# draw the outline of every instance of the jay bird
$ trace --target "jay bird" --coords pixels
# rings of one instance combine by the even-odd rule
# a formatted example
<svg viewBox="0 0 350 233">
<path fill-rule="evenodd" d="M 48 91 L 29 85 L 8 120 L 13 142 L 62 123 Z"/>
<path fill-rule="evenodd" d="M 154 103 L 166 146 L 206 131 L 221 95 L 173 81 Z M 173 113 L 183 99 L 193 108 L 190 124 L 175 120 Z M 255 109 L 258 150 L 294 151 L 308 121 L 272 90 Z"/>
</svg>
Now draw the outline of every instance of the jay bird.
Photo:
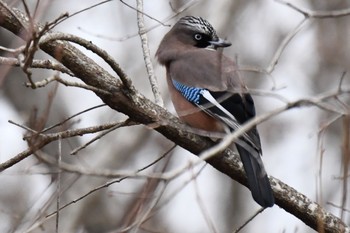
<svg viewBox="0 0 350 233">
<path fill-rule="evenodd" d="M 231 43 L 218 37 L 212 25 L 200 17 L 186 16 L 181 18 L 163 38 L 156 53 L 159 63 L 165 66 L 168 86 L 172 101 L 180 119 L 192 127 L 207 131 L 229 133 L 239 128 L 243 124 L 255 116 L 255 109 L 253 100 L 239 74 L 236 65 L 233 60 L 225 56 L 218 48 L 231 46 Z M 242 135 L 234 144 L 241 158 L 247 177 L 249 187 L 256 202 L 263 207 L 270 207 L 274 205 L 274 197 L 270 183 L 261 158 L 262 153 L 259 135 L 256 126 Z"/>
</svg>

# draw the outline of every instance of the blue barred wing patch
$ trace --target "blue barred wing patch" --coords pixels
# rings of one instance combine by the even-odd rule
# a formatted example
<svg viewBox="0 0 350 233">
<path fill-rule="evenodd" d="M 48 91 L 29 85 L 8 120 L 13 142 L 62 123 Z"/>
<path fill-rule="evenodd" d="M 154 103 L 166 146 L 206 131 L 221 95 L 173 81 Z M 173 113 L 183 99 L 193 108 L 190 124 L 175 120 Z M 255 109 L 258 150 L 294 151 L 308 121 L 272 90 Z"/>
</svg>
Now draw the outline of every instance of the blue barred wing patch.
<svg viewBox="0 0 350 233">
<path fill-rule="evenodd" d="M 176 89 L 189 101 L 196 104 L 199 104 L 200 99 L 202 95 L 202 92 L 206 89 L 202 88 L 194 87 L 187 86 L 173 79 L 172 80 L 173 84 Z"/>
</svg>

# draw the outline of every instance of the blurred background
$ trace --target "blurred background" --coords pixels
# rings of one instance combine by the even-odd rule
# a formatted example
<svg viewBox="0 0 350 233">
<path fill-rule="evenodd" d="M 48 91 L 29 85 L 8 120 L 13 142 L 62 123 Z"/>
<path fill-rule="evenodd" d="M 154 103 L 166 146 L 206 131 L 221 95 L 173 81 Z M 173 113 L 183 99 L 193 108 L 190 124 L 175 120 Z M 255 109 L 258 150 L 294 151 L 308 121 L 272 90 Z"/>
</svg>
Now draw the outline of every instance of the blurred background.
<svg viewBox="0 0 350 233">
<path fill-rule="evenodd" d="M 350 69 L 350 17 L 319 19 L 309 19 L 290 41 L 281 55 L 275 68 L 270 74 L 252 71 L 267 69 L 274 55 L 284 39 L 300 24 L 304 16 L 286 5 L 272 0 L 257 1 L 228 0 L 212 1 L 206 0 L 190 1 L 144 1 L 145 23 L 154 67 L 166 108 L 175 113 L 167 92 L 164 68 L 159 65 L 154 56 L 161 39 L 171 27 L 159 24 L 155 19 L 172 26 L 181 16 L 190 15 L 200 16 L 206 19 L 217 29 L 218 35 L 232 41 L 232 46 L 224 50 L 225 55 L 235 58 L 244 69 L 242 75 L 251 89 L 272 93 L 279 97 L 258 93 L 254 96 L 258 115 L 284 105 L 281 96 L 288 101 L 312 97 L 338 88 L 342 74 Z M 129 178 L 104 187 L 68 206 L 60 212 L 59 232 L 189 232 L 231 232 L 240 226 L 260 208 L 252 199 L 249 190 L 202 162 L 200 166 L 189 169 L 177 178 L 167 182 L 157 180 Z M 269 174 L 281 180 L 320 204 L 350 225 L 350 220 L 347 181 L 342 179 L 344 166 L 342 150 L 344 134 L 348 131 L 340 114 L 328 112 L 315 107 L 305 107 L 289 110 L 271 119 L 258 126 L 262 142 L 264 163 Z M 22 139 L 26 131 L 12 124 L 8 120 L 27 125 L 35 113 L 39 117 L 47 117 L 47 126 L 57 123 L 78 112 L 102 104 L 101 100 L 90 91 L 51 83 L 43 88 L 33 89 L 25 87 L 26 75 L 18 68 L 0 65 L 0 162 L 4 162 L 26 149 L 28 145 Z M 57 183 L 57 170 L 32 156 L 0 173 L 0 232 L 55 232 L 55 217 L 46 217 L 56 209 Z M 88 40 L 105 50 L 115 59 L 129 76 L 138 90 L 148 98 L 153 99 L 143 58 L 135 11 L 136 1 L 110 1 L 77 14 L 58 25 L 54 30 L 76 35 Z M 135 171 L 153 162 L 172 147 L 173 143 L 153 130 L 143 126 L 132 126 L 115 130 L 82 150 L 76 155 L 69 155 L 73 150 L 92 139 L 95 135 L 86 135 L 62 141 L 62 160 L 73 164 L 90 168 Z M 307 225 L 275 205 L 256 217 L 240 232 L 314 232 Z M 61 206 L 83 197 L 86 193 L 113 180 L 105 178 L 63 173 L 61 179 Z M 35 18 L 39 22 L 52 21 L 65 12 L 72 14 L 103 1 L 83 0 L 70 1 L 40 0 Z M 83 114 L 56 130 L 93 126 L 126 119 L 123 115 L 106 107 L 102 107 Z M 177 147 L 164 159 L 148 169 L 149 173 L 175 170 L 198 158 L 181 148 Z M 350 7 L 349 0 L 292 1 L 302 8 L 320 11 L 338 10 Z M 23 43 L 4 29 L 0 29 L 0 47 L 16 48 Z M 33 80 L 38 81 L 56 74 L 52 70 L 33 70 Z M 349 96 L 342 96 L 343 106 L 335 101 L 327 101 L 334 107 L 349 112 Z M 57 157 L 59 144 L 55 142 L 44 148 L 43 153 Z M 110 68 L 97 56 L 81 48 L 87 54 L 113 74 Z M 6 0 L 10 6 L 23 9 L 22 1 Z M 33 12 L 38 1 L 26 1 Z M 349 86 L 349 74 L 345 74 L 343 86 Z M 43 53 L 37 52 L 36 58 L 50 58 Z M 49 95 L 55 92 L 57 87 L 51 106 L 49 106 Z M 0 50 L 1 56 L 12 56 L 7 51 Z M 79 81 L 66 75 L 60 76 L 71 81 Z"/>
</svg>

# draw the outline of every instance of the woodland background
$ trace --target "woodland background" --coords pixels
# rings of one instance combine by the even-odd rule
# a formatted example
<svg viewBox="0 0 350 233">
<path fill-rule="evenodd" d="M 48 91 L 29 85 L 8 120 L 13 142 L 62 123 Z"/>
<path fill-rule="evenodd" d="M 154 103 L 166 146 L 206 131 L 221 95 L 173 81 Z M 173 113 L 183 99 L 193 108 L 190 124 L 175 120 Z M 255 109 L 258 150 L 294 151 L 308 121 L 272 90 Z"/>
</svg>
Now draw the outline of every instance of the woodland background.
<svg viewBox="0 0 350 233">
<path fill-rule="evenodd" d="M 204 162 L 185 168 L 174 178 L 166 181 L 143 176 L 129 177 L 107 186 L 115 178 L 61 171 L 51 164 L 42 160 L 39 155 L 33 155 L 0 172 L 0 232 L 218 232 L 233 232 L 259 210 L 259 206 L 252 200 L 249 190 Z M 280 1 L 207 0 L 189 1 L 172 0 L 168 1 L 144 1 L 144 25 L 147 32 L 151 61 L 165 108 L 174 113 L 167 91 L 164 68 L 157 63 L 154 55 L 162 38 L 180 16 L 193 15 L 204 17 L 217 29 L 218 35 L 232 41 L 232 46 L 224 50 L 225 54 L 235 58 L 242 69 L 242 74 L 254 96 L 258 115 L 269 112 L 288 103 L 298 100 L 311 100 L 340 88 L 349 89 L 350 47 L 350 2 L 337 0 L 330 1 L 322 0 L 294 1 L 292 6 Z M 350 204 L 348 199 L 349 135 L 349 97 L 348 92 L 324 101 L 334 112 L 303 102 L 299 106 L 272 117 L 258 125 L 262 141 L 263 159 L 268 173 L 294 188 L 322 206 L 349 225 L 350 221 Z M 52 30 L 67 33 L 81 37 L 103 49 L 118 62 L 138 91 L 150 99 L 154 99 L 147 72 L 140 38 L 135 1 L 97 1 L 87 0 L 65 1 L 52 0 L 30 1 L 3 1 L 26 12 L 25 5 L 32 14 L 36 12 L 34 21 L 42 23 L 55 21 L 61 14 L 68 12 L 69 16 Z M 75 114 L 104 103 L 90 90 L 51 82 L 39 88 L 33 89 L 23 84 L 29 82 L 27 74 L 19 66 L 9 65 L 10 60 L 0 59 L 0 162 L 3 163 L 29 148 L 23 138 L 27 131 L 9 121 L 35 129 L 56 124 Z M 66 163 L 99 171 L 110 169 L 127 174 L 133 174 L 162 156 L 167 155 L 147 170 L 149 175 L 175 171 L 199 160 L 196 156 L 178 146 L 168 154 L 174 143 L 155 131 L 153 125 L 126 125 L 110 132 L 72 155 L 73 151 L 102 133 L 90 134 L 52 142 L 41 150 L 40 154 L 62 159 Z M 311 232 L 315 232 L 298 219 L 277 206 L 265 210 L 245 226 L 240 232 Z M 84 112 L 55 128 L 51 132 L 89 127 L 125 121 L 128 117 L 106 106 Z M 5 58 L 17 58 L 18 53 L 5 48 L 15 49 L 26 43 L 6 30 L 0 27 L 0 57 Z M 76 78 L 48 69 L 33 69 L 31 77 L 36 82 L 57 77 L 71 82 L 79 82 Z M 111 68 L 95 54 L 77 45 L 83 52 L 112 74 Z M 35 55 L 35 59 L 53 59 L 39 50 Z M 70 203 L 56 215 L 50 215 L 58 207 Z M 343 13 L 341 18 L 335 13 Z"/>
</svg>

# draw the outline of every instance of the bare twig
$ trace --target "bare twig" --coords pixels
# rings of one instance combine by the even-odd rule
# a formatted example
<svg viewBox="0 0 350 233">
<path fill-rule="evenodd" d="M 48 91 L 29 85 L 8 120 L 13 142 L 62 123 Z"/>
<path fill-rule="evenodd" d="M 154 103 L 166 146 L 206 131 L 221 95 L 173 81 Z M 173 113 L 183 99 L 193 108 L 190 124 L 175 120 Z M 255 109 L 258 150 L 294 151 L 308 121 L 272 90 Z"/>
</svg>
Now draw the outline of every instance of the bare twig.
<svg viewBox="0 0 350 233">
<path fill-rule="evenodd" d="M 24 49 L 25 46 L 21 46 L 17 48 L 13 49 L 12 48 L 8 48 L 1 46 L 0 45 L 0 50 L 8 52 L 8 53 L 17 54 L 21 53 Z"/>
<path fill-rule="evenodd" d="M 136 10 L 134 7 L 122 0 L 120 0 L 121 3 L 130 8 L 138 12 L 138 13 L 142 13 L 140 14 L 144 15 L 160 24 L 161 25 L 166 26 L 170 26 L 168 25 L 167 25 L 162 21 L 156 19 L 150 15 L 145 13 L 145 12 L 142 11 L 144 10 L 140 10 L 137 6 Z"/>
<path fill-rule="evenodd" d="M 209 214 L 207 209 L 205 205 L 206 204 L 201 197 L 197 181 L 193 178 L 198 174 L 194 174 L 193 169 L 191 169 L 193 184 L 195 192 L 196 198 L 198 204 L 202 214 L 207 224 L 210 231 L 210 232 L 215 233 L 219 232 L 218 231 L 216 228 L 214 223 Z"/>
<path fill-rule="evenodd" d="M 134 122 L 130 121 L 131 120 L 127 120 L 122 122 L 117 123 L 113 123 L 114 127 L 113 125 L 110 129 L 108 129 L 87 142 L 83 145 L 75 149 L 69 154 L 74 155 L 75 155 L 80 151 L 84 149 L 91 144 L 96 141 L 100 139 L 109 133 L 121 127 L 128 126 L 136 125 L 138 123 Z"/>
<path fill-rule="evenodd" d="M 344 211 L 346 204 L 348 200 L 348 180 L 350 161 L 350 115 L 344 115 L 342 120 L 343 126 L 343 133 L 342 152 L 343 176 L 344 178 L 342 184 L 342 197 L 341 202 L 342 210 L 340 215 L 341 219 L 344 219 Z"/>
<path fill-rule="evenodd" d="M 121 68 L 117 62 L 104 50 L 98 47 L 91 42 L 79 37 L 73 35 L 60 33 L 51 33 L 47 35 L 46 35 L 41 39 L 40 43 L 44 44 L 49 42 L 52 41 L 61 40 L 73 42 L 84 47 L 89 50 L 95 53 L 103 59 L 117 74 L 122 81 L 126 88 L 131 89 L 129 90 L 135 91 L 131 81 L 126 74 Z"/>
<path fill-rule="evenodd" d="M 343 82 L 346 76 L 347 72 L 345 71 L 344 71 L 341 76 L 339 82 L 338 87 L 338 91 L 341 92 L 341 87 L 342 89 Z"/>
<path fill-rule="evenodd" d="M 278 62 L 283 52 L 290 42 L 296 35 L 305 25 L 307 22 L 307 18 L 304 18 L 293 30 L 288 33 L 279 46 L 274 54 L 272 59 L 271 59 L 270 63 L 266 69 L 266 71 L 269 75 L 270 74 L 274 71 L 274 69 Z"/>
<path fill-rule="evenodd" d="M 287 46 L 289 45 L 291 41 L 306 24 L 308 22 L 308 18 L 304 18 L 297 26 L 286 35 L 274 53 L 267 67 L 266 68 L 249 66 L 240 66 L 239 70 L 241 71 L 245 71 L 256 72 L 264 74 L 271 78 L 271 79 L 273 83 L 273 88 L 271 89 L 275 90 L 276 89 L 276 85 L 274 80 L 272 76 L 272 72 L 274 71 L 277 64 L 278 64 L 279 60 Z"/>
<path fill-rule="evenodd" d="M 119 183 L 128 178 L 129 178 L 129 176 L 125 176 L 125 177 L 110 181 L 102 185 L 98 186 L 93 189 L 88 191 L 88 192 L 81 196 L 62 206 L 57 210 L 49 214 L 44 218 L 34 224 L 28 229 L 23 233 L 28 233 L 33 231 L 34 229 L 38 228 L 47 221 L 56 216 L 57 215 L 57 211 L 61 211 L 66 208 L 74 204 L 78 203 L 78 202 L 96 192 L 109 187 L 111 185 L 117 183 Z M 138 172 L 144 171 L 145 170 L 157 163 L 170 153 L 176 146 L 177 145 L 174 145 L 166 152 L 161 156 L 149 164 L 142 168 L 137 171 Z M 51 159 L 52 159 L 47 156 L 45 157 Z"/>
<path fill-rule="evenodd" d="M 245 224 L 243 224 L 235 230 L 234 229 L 233 233 L 237 233 L 239 232 L 250 222 L 259 214 L 261 213 L 266 209 L 264 208 L 260 208 L 257 212 L 246 221 L 243 223 Z"/>
<path fill-rule="evenodd" d="M 186 3 L 186 4 L 173 14 L 169 16 L 162 20 L 160 21 L 163 22 L 167 22 L 174 18 L 199 2 L 199 0 L 191 0 L 187 2 Z M 100 38 L 117 41 L 124 41 L 134 37 L 139 36 L 139 32 L 137 32 L 135 33 L 129 34 L 125 36 L 117 38 L 102 35 L 98 35 L 94 34 Z M 163 23 L 158 23 L 153 26 L 151 26 L 147 28 L 145 28 L 143 32 L 146 33 L 160 26 L 165 26 L 169 27 L 170 25 Z"/>
<path fill-rule="evenodd" d="M 36 82 L 34 82 L 34 84 L 36 88 L 40 88 L 44 87 L 50 83 L 56 81 L 66 86 L 77 87 L 95 92 L 96 93 L 100 93 L 106 95 L 111 95 L 110 93 L 98 88 L 79 82 L 73 82 L 63 79 L 57 74 L 53 75 L 55 76 L 51 76 L 40 81 Z M 31 87 L 32 84 L 30 83 L 26 83 L 24 84 L 28 87 Z M 36 64 L 39 66 L 43 65 L 45 66 L 45 62 L 47 61 L 43 61 L 44 63 Z M 67 71 L 72 75 L 73 75 L 68 69 Z M 63 66 L 61 67 L 65 69 Z"/>
<path fill-rule="evenodd" d="M 30 68 L 34 68 L 49 69 L 61 72 L 67 74 L 71 76 L 75 76 L 74 75 L 70 70 L 65 67 L 60 63 L 56 62 L 52 60 L 38 60 L 34 59 L 30 65 Z M 15 58 L 3 57 L 0 56 L 0 64 L 4 65 L 19 66 L 20 66 L 20 64 L 19 60 Z M 35 83 L 36 86 L 39 87 L 36 85 L 40 85 L 39 83 Z"/>
<path fill-rule="evenodd" d="M 118 178 L 125 177 L 137 179 L 142 179 L 149 178 L 163 180 L 168 180 L 169 178 L 168 177 L 163 175 L 163 173 L 155 173 L 145 174 L 141 173 L 138 171 L 120 170 L 116 170 L 100 168 L 96 169 L 73 165 L 65 162 L 61 161 L 59 165 L 57 164 L 57 160 L 54 159 L 42 153 L 37 153 L 38 157 L 44 162 L 51 165 L 56 166 L 61 170 L 66 172 L 79 174 L 80 175 L 96 177 L 113 178 Z"/>
<path fill-rule="evenodd" d="M 148 42 L 148 38 L 146 32 L 144 32 L 145 30 L 143 14 L 143 0 L 137 0 L 137 19 L 142 48 L 145 63 L 148 74 L 148 76 L 152 91 L 155 99 L 155 103 L 163 107 L 164 105 L 161 94 L 160 93 L 158 82 L 156 77 L 154 73 L 153 65 L 152 65 L 149 47 Z"/>
<path fill-rule="evenodd" d="M 126 175 L 116 180 L 113 180 L 103 185 L 99 186 L 78 198 L 79 199 L 72 200 L 74 201 L 68 203 L 60 208 L 60 210 L 62 210 L 67 207 L 73 204 L 78 202 L 78 201 L 103 188 L 106 188 L 111 185 L 115 183 L 119 183 L 124 180 L 129 178 L 134 177 L 134 175 L 143 171 L 149 168 L 160 161 L 161 160 L 165 158 L 177 145 L 173 145 L 164 153 L 158 158 L 152 162 L 138 170 L 134 172 L 129 172 L 129 175 Z M 151 176 L 143 175 L 143 177 L 150 178 L 150 177 L 155 178 L 157 178 L 155 176 Z M 56 214 L 56 211 L 52 213 L 48 215 L 46 216 L 49 217 Z M 119 173 L 119 176 L 121 176 L 121 173 Z"/>
<path fill-rule="evenodd" d="M 113 0 L 106 0 L 92 5 L 83 9 L 78 11 L 71 14 L 67 13 L 62 14 L 50 28 L 51 29 L 52 29 L 59 24 L 72 17 L 86 11 L 96 7 L 104 4 L 108 2 L 110 2 Z"/>
<path fill-rule="evenodd" d="M 298 7 L 292 3 L 287 2 L 283 0 L 275 0 L 275 1 L 288 6 L 297 11 L 305 16 L 305 17 L 293 30 L 289 32 L 285 38 L 283 40 L 274 54 L 267 68 L 265 69 L 260 69 L 258 68 L 254 70 L 264 73 L 271 74 L 274 70 L 283 52 L 290 42 L 296 35 L 306 24 L 309 20 L 311 18 L 324 18 L 341 17 L 350 15 L 350 8 L 346 9 L 339 10 L 333 11 L 312 11 Z"/>
<path fill-rule="evenodd" d="M 42 148 L 46 145 L 54 141 L 56 141 L 60 138 L 63 139 L 77 136 L 81 136 L 85 134 L 89 134 L 99 132 L 110 128 L 115 126 L 115 124 L 108 124 L 96 126 L 77 129 L 62 131 L 62 132 L 47 134 L 41 134 L 38 132 L 30 129 L 33 135 L 24 137 L 27 140 L 34 140 L 33 137 L 35 138 L 35 143 L 29 148 L 25 150 L 8 160 L 0 164 L 0 172 L 10 167 L 26 158 L 32 154 L 36 151 Z M 28 129 L 28 128 L 22 125 L 15 124 L 23 128 Z"/>
<path fill-rule="evenodd" d="M 59 231 L 59 217 L 60 212 L 59 210 L 61 198 L 60 199 L 61 187 L 61 170 L 59 170 L 57 176 L 57 188 L 56 193 L 57 191 L 56 202 L 56 208 L 57 212 L 56 219 L 56 233 L 60 232 Z M 62 140 L 59 136 L 58 143 L 58 152 L 57 167 L 61 167 L 62 159 Z"/>
<path fill-rule="evenodd" d="M 8 120 L 9 123 L 19 127 L 25 130 L 34 134 L 38 133 L 37 132 L 37 131 L 34 130 L 29 127 L 26 126 L 15 122 L 11 120 Z"/>
<path fill-rule="evenodd" d="M 333 18 L 342 17 L 350 15 L 350 8 L 337 10 L 329 11 L 312 11 L 308 9 L 303 8 L 295 5 L 295 4 L 281 0 L 275 0 L 275 1 L 285 5 L 302 14 L 307 18 Z"/>
<path fill-rule="evenodd" d="M 342 209 L 342 210 L 350 213 L 350 209 L 344 208 L 343 207 L 330 202 L 327 202 L 327 204 L 336 208 Z"/>
<path fill-rule="evenodd" d="M 77 82 L 71 82 L 64 79 L 56 75 L 55 76 L 55 80 L 64 85 L 67 86 L 77 87 L 80 88 L 92 91 L 96 93 L 103 93 L 105 95 L 111 95 L 111 94 L 101 89 L 97 88 L 93 86 L 92 86 Z"/>
<path fill-rule="evenodd" d="M 160 182 L 163 180 L 148 178 L 147 182 L 141 192 L 141 196 L 145 196 L 148 198 L 142 198 L 134 204 L 131 210 L 131 213 L 126 215 L 126 218 L 121 221 L 126 224 L 123 225 L 131 226 L 134 228 L 134 232 L 138 232 L 138 229 L 142 228 L 142 224 L 144 223 L 163 195 L 169 182 L 170 181 L 166 181 Z M 171 157 L 169 156 L 163 164 L 157 166 L 156 165 L 152 172 L 159 173 L 164 173 L 168 167 Z M 154 194 L 155 198 L 149 198 L 149 195 L 151 195 Z M 135 223 L 131 223 L 132 220 Z"/>
<path fill-rule="evenodd" d="M 68 121 L 82 114 L 98 108 L 106 106 L 105 104 L 101 104 L 96 106 L 95 106 L 84 110 L 72 115 L 73 116 L 68 117 L 64 120 L 58 123 L 48 127 L 39 132 L 41 134 L 47 131 L 57 127 L 60 126 L 61 126 L 67 122 Z"/>
<path fill-rule="evenodd" d="M 316 178 L 316 200 L 318 203 L 322 203 L 323 201 L 323 194 L 322 189 L 323 191 L 323 186 L 322 179 L 323 175 L 322 170 L 323 172 L 323 162 L 325 149 L 324 146 L 324 137 L 328 126 L 338 119 L 338 117 L 333 120 L 333 119 L 327 123 L 322 125 L 319 130 L 317 136 L 317 154 L 319 158 L 319 162 L 318 175 Z"/>
<path fill-rule="evenodd" d="M 164 206 L 168 204 L 172 201 L 175 196 L 179 194 L 181 190 L 182 190 L 188 185 L 195 179 L 199 176 L 206 166 L 206 164 L 205 164 L 200 167 L 196 173 L 186 180 L 176 189 L 169 194 L 168 194 L 166 198 L 161 200 L 161 195 L 158 195 L 157 199 L 154 204 L 155 204 L 153 209 L 149 209 L 149 210 L 153 210 L 147 214 L 147 217 L 145 214 L 140 223 L 144 223 L 145 222 L 151 218 L 161 210 Z M 130 226 L 123 228 L 117 230 L 120 232 L 124 232 L 129 230 L 137 224 L 137 222 L 133 222 L 135 223 L 128 225 Z M 166 182 L 165 187 L 171 180 L 166 179 L 165 182 Z"/>
<path fill-rule="evenodd" d="M 44 79 L 40 81 L 34 83 L 36 86 L 36 88 L 40 88 L 44 87 L 48 84 L 54 81 L 56 81 L 66 86 L 77 87 L 95 92 L 96 93 L 100 93 L 106 95 L 111 95 L 110 93 L 103 90 L 95 87 L 93 86 L 87 85 L 83 83 L 79 82 L 73 82 L 62 79 L 59 75 L 55 74 L 55 75 Z M 27 86 L 31 84 L 27 83 L 26 83 Z"/>
<path fill-rule="evenodd" d="M 18 54 L 19 65 L 27 76 L 28 79 L 31 85 L 31 88 L 35 89 L 36 88 L 35 84 L 32 79 L 32 73 L 30 69 L 29 69 L 34 59 L 34 56 L 36 52 L 39 48 L 39 41 L 42 36 L 49 30 L 49 24 L 45 24 L 44 26 L 40 27 L 36 27 L 35 24 L 34 20 L 30 12 L 25 0 L 22 0 L 28 20 L 29 24 L 29 29 L 28 31 L 30 32 L 29 37 L 28 37 L 24 48 L 23 53 Z M 37 5 L 35 9 L 37 9 L 38 5 Z"/>
</svg>

